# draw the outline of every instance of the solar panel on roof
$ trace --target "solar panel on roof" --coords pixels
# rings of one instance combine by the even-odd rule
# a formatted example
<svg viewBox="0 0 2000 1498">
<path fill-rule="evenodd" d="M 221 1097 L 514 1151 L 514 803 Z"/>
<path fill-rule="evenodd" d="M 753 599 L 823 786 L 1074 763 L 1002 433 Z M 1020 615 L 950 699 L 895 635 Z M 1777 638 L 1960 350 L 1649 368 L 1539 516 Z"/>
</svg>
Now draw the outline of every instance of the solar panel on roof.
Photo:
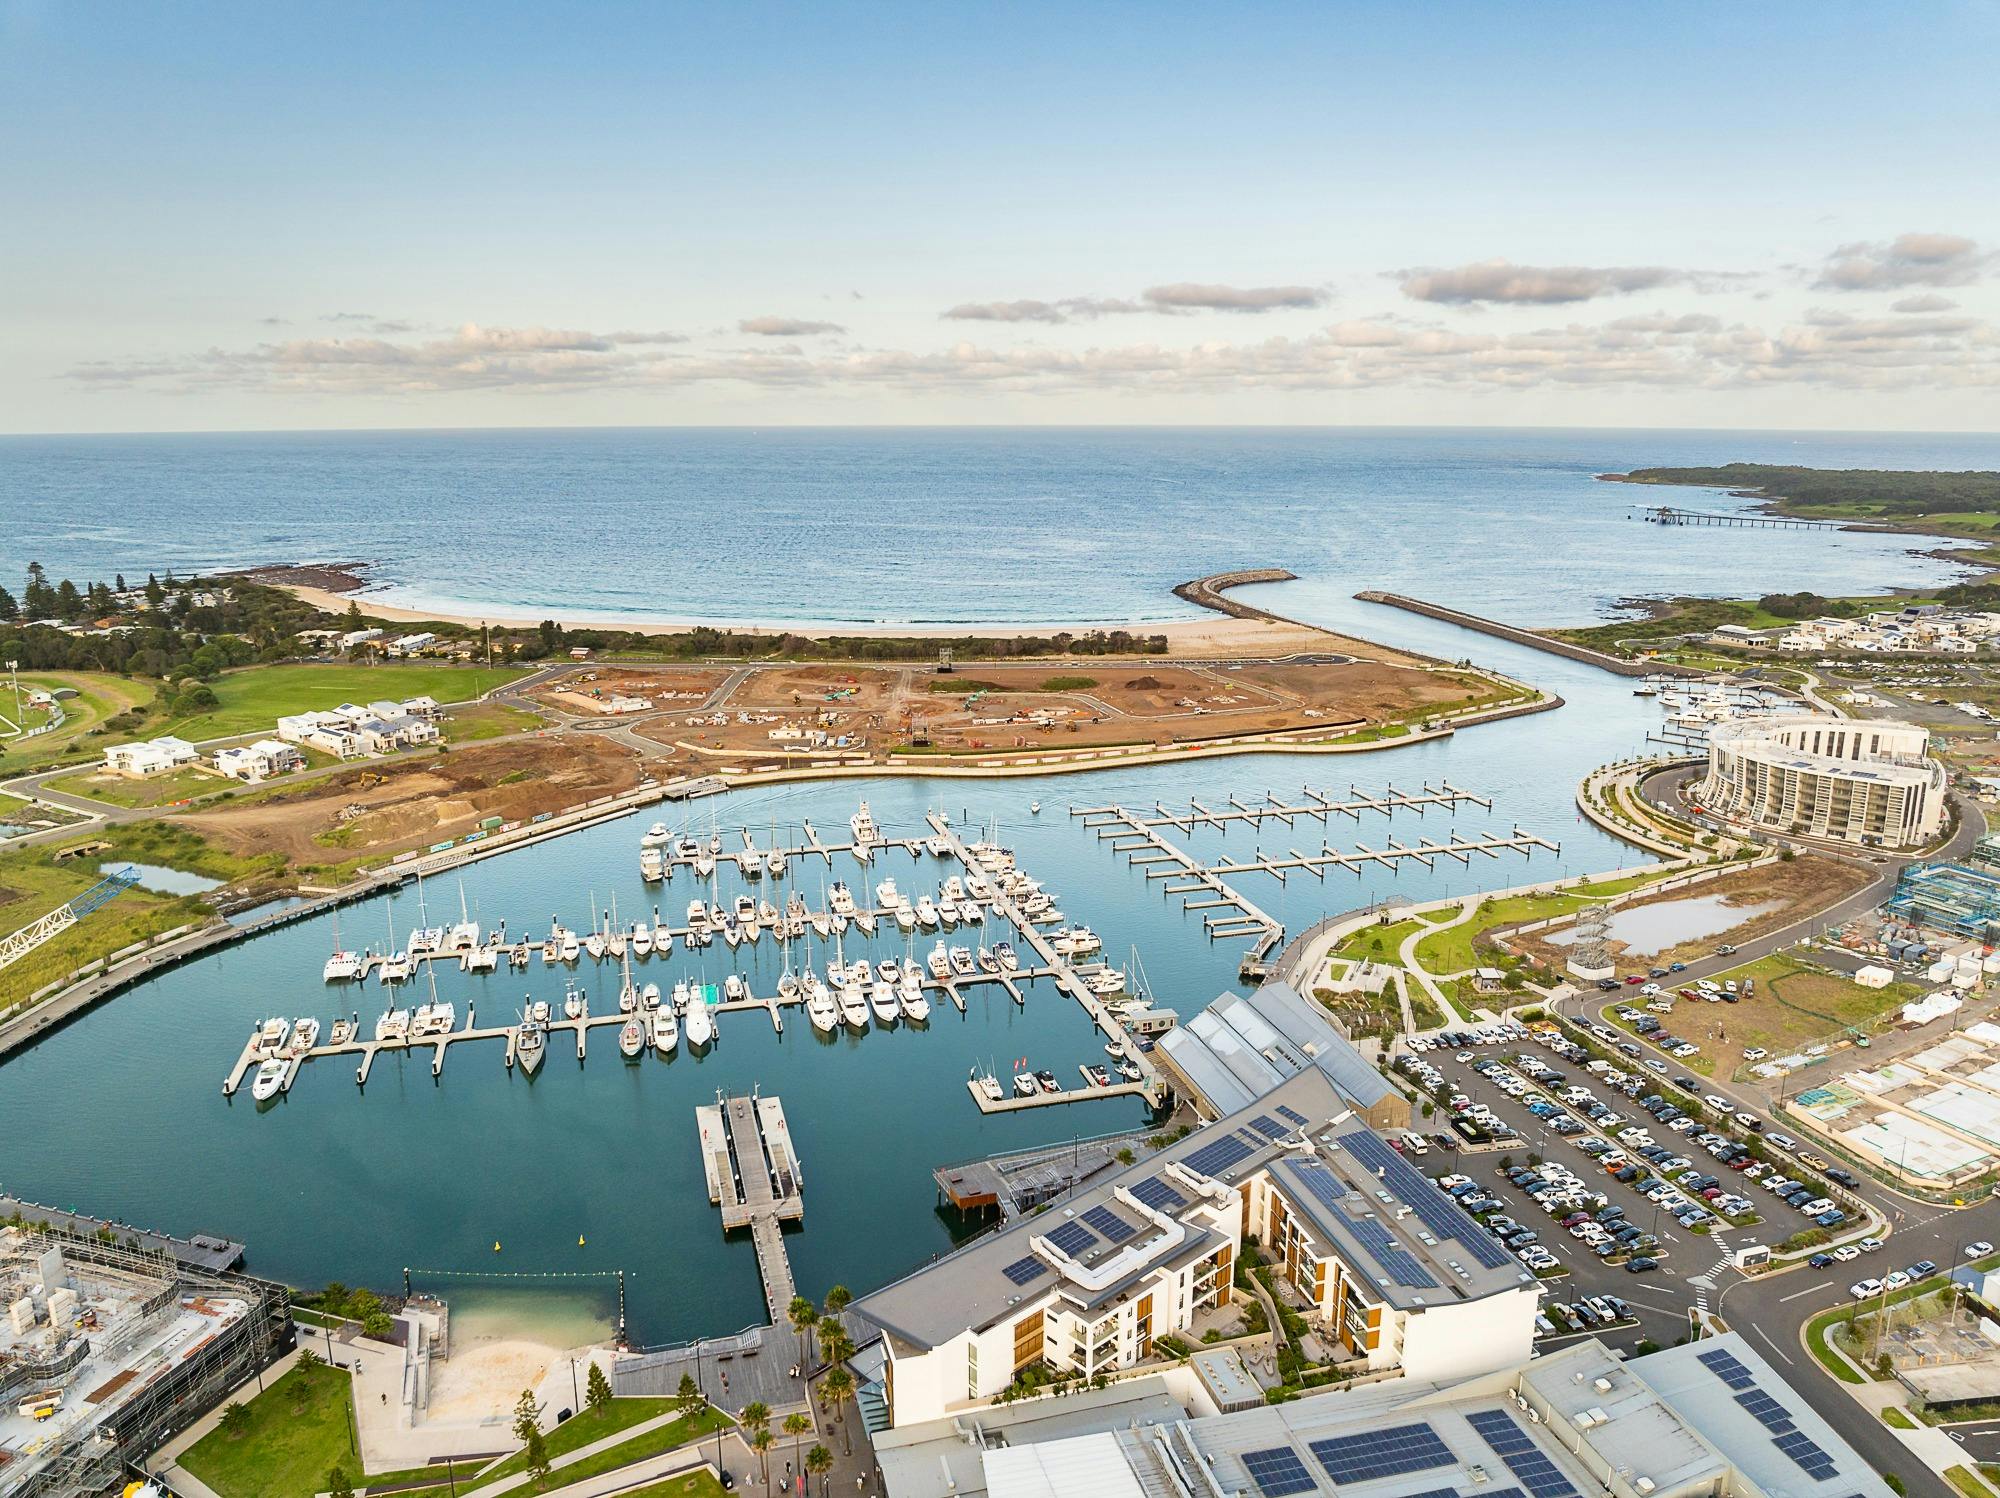
<svg viewBox="0 0 2000 1498">
<path fill-rule="evenodd" d="M 1308 1123 L 1307 1117 L 1296 1110 L 1286 1105 L 1277 1105 L 1275 1111 L 1280 1115 L 1296 1125 L 1303 1127 Z"/>
<path fill-rule="evenodd" d="M 1100 1205 L 1089 1209 L 1081 1214 L 1081 1220 L 1091 1226 L 1110 1244 L 1119 1244 L 1134 1235 L 1136 1228 L 1112 1212 L 1105 1206 Z"/>
<path fill-rule="evenodd" d="M 1185 1158 L 1183 1164 L 1200 1174 L 1212 1176 L 1250 1156 L 1253 1152 L 1252 1147 L 1233 1132 L 1204 1146 Z"/>
<path fill-rule="evenodd" d="M 1268 1140 L 1275 1141 L 1283 1137 L 1286 1132 L 1285 1128 L 1267 1115 L 1260 1115 L 1250 1120 L 1248 1127 Z"/>
<path fill-rule="evenodd" d="M 1132 1196 L 1144 1205 L 1157 1211 L 1175 1211 L 1186 1205 L 1186 1198 L 1159 1176 L 1152 1176 L 1130 1189 Z"/>
<path fill-rule="evenodd" d="M 1511 1414 L 1505 1411 L 1490 1410 L 1471 1413 L 1466 1418 L 1500 1457 L 1533 1498 L 1581 1498 L 1574 1486 L 1534 1443 Z"/>
<path fill-rule="evenodd" d="M 1697 1359 L 1727 1385 L 1731 1388 L 1740 1390 L 1754 1387 L 1755 1379 L 1749 1368 L 1726 1349 L 1712 1349 L 1697 1355 Z"/>
<path fill-rule="evenodd" d="M 1046 1235 L 1050 1242 L 1063 1253 L 1074 1256 L 1098 1241 L 1097 1236 L 1079 1222 L 1069 1221 L 1063 1223 Z"/>
<path fill-rule="evenodd" d="M 1336 1484 L 1363 1481 L 1454 1464 L 1455 1458 L 1429 1424 L 1419 1423 L 1311 1442 L 1310 1449 Z"/>
<path fill-rule="evenodd" d="M 1018 1260 L 1005 1267 L 1002 1272 L 1015 1286 L 1024 1285 L 1047 1272 L 1047 1267 L 1042 1261 L 1032 1256 L 1028 1256 Z"/>
<path fill-rule="evenodd" d="M 1331 1206 L 1346 1194 L 1346 1187 L 1329 1169 L 1315 1161 L 1293 1161 L 1290 1168 L 1310 1194 L 1326 1205 Z"/>
<path fill-rule="evenodd" d="M 1260 1491 L 1269 1498 L 1312 1491 L 1317 1485 L 1294 1450 L 1288 1446 L 1245 1452 L 1241 1458 L 1243 1464 Z"/>
<path fill-rule="evenodd" d="M 1735 1395 L 1736 1402 L 1754 1416 L 1768 1429 L 1776 1433 L 1789 1432 L 1797 1427 L 1784 1406 L 1763 1390 L 1754 1388 Z"/>
<path fill-rule="evenodd" d="M 1816 1481 L 1827 1481 L 1837 1473 L 1837 1466 L 1829 1454 L 1803 1433 L 1796 1431 L 1774 1437 L 1774 1444 Z"/>
<path fill-rule="evenodd" d="M 1379 1171 L 1385 1188 L 1413 1209 L 1435 1236 L 1453 1238 L 1484 1267 L 1495 1269 L 1514 1267 L 1514 1261 L 1507 1251 L 1449 1199 L 1438 1192 L 1432 1182 L 1371 1131 L 1345 1135 L 1341 1141 L 1366 1168 Z"/>
<path fill-rule="evenodd" d="M 1428 1270 L 1394 1239 L 1381 1222 L 1369 1218 L 1349 1219 L 1347 1226 L 1363 1243 L 1369 1252 L 1396 1283 L 1412 1287 L 1436 1288 L 1437 1282 Z"/>
</svg>

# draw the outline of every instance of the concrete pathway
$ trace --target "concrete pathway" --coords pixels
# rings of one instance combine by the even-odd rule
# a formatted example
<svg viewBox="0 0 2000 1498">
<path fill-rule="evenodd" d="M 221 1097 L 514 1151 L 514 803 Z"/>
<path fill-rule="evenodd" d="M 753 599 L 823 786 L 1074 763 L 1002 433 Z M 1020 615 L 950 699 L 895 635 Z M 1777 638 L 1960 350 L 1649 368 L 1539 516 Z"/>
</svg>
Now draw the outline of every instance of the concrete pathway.
<svg viewBox="0 0 2000 1498">
<path fill-rule="evenodd" d="M 694 1467 L 713 1466 L 716 1438 L 712 1433 L 702 1439 L 583 1480 L 562 1489 L 566 1498 L 587 1498 Z M 680 1416 L 672 1410 L 636 1423 L 554 1459 L 552 1469 L 558 1473 L 593 1456 L 674 1422 Z M 465 1489 L 481 1498 L 494 1498 L 523 1487 L 533 1479 L 523 1471 L 489 1484 Z M 733 1426 L 724 1436 L 725 1464 L 738 1472 L 744 1470 L 739 1457 L 751 1455 Z M 731 1460 L 727 1453 L 732 1444 L 737 1450 L 739 1460 Z"/>
<path fill-rule="evenodd" d="M 1407 972 L 1413 976 L 1445 1017 L 1444 1029 L 1464 1029 L 1469 1023 L 1460 1013 L 1430 973 L 1422 967 L 1416 956 L 1416 947 L 1428 935 L 1466 923 L 1474 917 L 1479 905 L 1479 899 L 1466 900 L 1452 919 L 1413 932 L 1404 940 L 1399 951 L 1399 960 Z M 1415 1027 L 1406 1013 L 1406 1031 L 1414 1031 Z"/>
</svg>

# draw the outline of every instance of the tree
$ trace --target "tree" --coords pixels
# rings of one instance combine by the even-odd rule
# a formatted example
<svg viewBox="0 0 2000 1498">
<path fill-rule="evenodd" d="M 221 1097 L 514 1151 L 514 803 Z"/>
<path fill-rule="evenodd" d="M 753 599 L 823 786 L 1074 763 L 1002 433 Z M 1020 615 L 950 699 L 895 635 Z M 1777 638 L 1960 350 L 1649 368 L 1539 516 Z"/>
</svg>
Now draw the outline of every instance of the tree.
<svg viewBox="0 0 2000 1498">
<path fill-rule="evenodd" d="M 684 1373 L 678 1386 L 676 1397 L 676 1406 L 679 1414 L 685 1417 L 692 1417 L 707 1404 L 703 1394 L 692 1374 Z"/>
<path fill-rule="evenodd" d="M 543 1434 L 538 1427 L 531 1431 L 525 1447 L 526 1466 L 530 1475 L 538 1482 L 550 1474 L 552 1466 Z"/>
<path fill-rule="evenodd" d="M 794 1465 L 798 1465 L 800 1457 L 799 1449 L 802 1437 L 812 1429 L 811 1421 L 804 1413 L 794 1412 L 785 1417 L 783 1424 L 783 1432 L 794 1441 Z"/>
<path fill-rule="evenodd" d="M 343 1466 L 336 1465 L 329 1471 L 327 1481 L 329 1498 L 354 1498 L 354 1488 Z"/>
<path fill-rule="evenodd" d="M 801 1295 L 792 1297 L 787 1314 L 791 1326 L 800 1339 L 802 1356 L 813 1344 L 810 1339 L 818 1324 L 818 1312 L 809 1299 Z"/>
<path fill-rule="evenodd" d="M 846 1368 L 835 1366 L 824 1378 L 821 1385 L 824 1395 L 832 1401 L 835 1417 L 841 1426 L 844 1453 L 851 1454 L 851 1441 L 845 1421 L 844 1407 L 848 1399 L 853 1396 L 855 1387 L 853 1376 Z"/>
<path fill-rule="evenodd" d="M 20 618 L 20 606 L 14 596 L 5 587 L 0 587 L 0 621 L 12 622 Z"/>
<path fill-rule="evenodd" d="M 805 1471 L 821 1477 L 821 1494 L 826 1492 L 825 1475 L 831 1470 L 833 1463 L 832 1453 L 824 1446 L 816 1444 L 805 1456 Z"/>
<path fill-rule="evenodd" d="M 165 591 L 155 575 L 149 573 L 144 592 L 149 610 L 157 611 L 161 609 L 165 600 Z"/>
<path fill-rule="evenodd" d="M 512 1429 L 515 1436 L 524 1446 L 528 1444 L 531 1436 L 540 1434 L 540 1408 L 531 1389 L 524 1389 L 515 1406 Z"/>
<path fill-rule="evenodd" d="M 251 1416 L 248 1408 L 239 1402 L 232 1401 L 225 1406 L 219 1418 L 219 1428 L 232 1439 L 240 1439 L 246 1434 L 251 1422 Z"/>
<path fill-rule="evenodd" d="M 324 1366 L 324 1359 L 310 1347 L 301 1348 L 297 1361 L 297 1367 L 309 1377 L 317 1370 Z"/>
<path fill-rule="evenodd" d="M 827 1318 L 819 1324 L 819 1337 L 821 1354 L 824 1360 L 837 1365 L 853 1355 L 855 1347 L 843 1324 L 832 1318 Z"/>
<path fill-rule="evenodd" d="M 591 1410 L 601 1413 L 608 1410 L 613 1397 L 611 1387 L 601 1365 L 593 1360 L 586 1382 L 585 1402 Z"/>
<path fill-rule="evenodd" d="M 837 1284 L 828 1291 L 825 1301 L 825 1312 L 831 1316 L 839 1316 L 853 1301 L 852 1292 L 843 1284 Z"/>
<path fill-rule="evenodd" d="M 752 1428 L 748 1441 L 749 1446 L 757 1454 L 760 1465 L 760 1475 L 769 1490 L 770 1485 L 769 1466 L 769 1451 L 775 1440 L 773 1433 L 766 1427 L 760 1426 Z"/>
<path fill-rule="evenodd" d="M 768 1428 L 771 1418 L 771 1412 L 767 1404 L 762 1401 L 753 1401 L 742 1408 L 739 1418 L 742 1424 L 752 1430 Z"/>
</svg>

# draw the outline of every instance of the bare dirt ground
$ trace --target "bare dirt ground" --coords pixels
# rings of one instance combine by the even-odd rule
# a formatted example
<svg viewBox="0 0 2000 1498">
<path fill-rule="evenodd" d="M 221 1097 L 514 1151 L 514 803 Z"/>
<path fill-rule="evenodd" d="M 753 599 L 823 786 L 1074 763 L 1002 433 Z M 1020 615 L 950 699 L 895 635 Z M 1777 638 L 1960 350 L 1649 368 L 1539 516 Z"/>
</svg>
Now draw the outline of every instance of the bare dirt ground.
<svg viewBox="0 0 2000 1498">
<path fill-rule="evenodd" d="M 187 814 L 183 820 L 230 850 L 242 853 L 281 851 L 298 864 L 326 864 L 365 854 L 400 851 L 471 831 L 486 817 L 523 818 L 634 787 L 642 772 L 634 750 L 599 737 L 542 737 L 467 746 L 427 759 L 357 768 L 350 774 Z"/>
<path fill-rule="evenodd" d="M 1623 968 L 1639 961 L 1652 966 L 1688 960 L 1711 953 L 1719 942 L 1739 943 L 1790 924 L 1808 912 L 1828 905 L 1865 884 L 1870 876 L 1865 869 L 1845 861 L 1805 854 L 1788 863 L 1780 862 L 1726 876 L 1689 889 L 1677 889 L 1627 903 L 1620 911 L 1684 900 L 1721 896 L 1726 907 L 1747 907 L 1745 918 L 1731 927 L 1649 952 L 1633 949 L 1616 940 L 1608 948 Z M 1513 940 L 1512 944 L 1560 968 L 1569 955 L 1567 948 L 1543 940 L 1544 932 Z"/>
<path fill-rule="evenodd" d="M 689 709 L 699 706 L 728 675 L 724 668 L 673 668 L 647 669 L 607 666 L 581 670 L 535 687 L 526 693 L 531 699 L 580 715 L 603 714 L 607 700 L 622 696 L 649 700 L 656 709 Z"/>
</svg>

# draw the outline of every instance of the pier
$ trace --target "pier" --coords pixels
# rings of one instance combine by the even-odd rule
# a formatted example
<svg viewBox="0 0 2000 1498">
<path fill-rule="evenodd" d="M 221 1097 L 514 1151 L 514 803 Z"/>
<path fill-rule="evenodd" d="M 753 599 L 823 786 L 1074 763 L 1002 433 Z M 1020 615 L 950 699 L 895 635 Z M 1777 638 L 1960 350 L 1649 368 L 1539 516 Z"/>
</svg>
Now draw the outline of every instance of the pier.
<svg viewBox="0 0 2000 1498">
<path fill-rule="evenodd" d="M 1631 660 L 1540 633 L 1409 596 L 1366 589 L 1354 595 L 1357 600 L 1388 605 L 1463 628 L 1596 667 L 1624 677 L 1667 676 L 1698 678 L 1707 674 L 1693 668 L 1667 665 L 1657 662 Z"/>
<path fill-rule="evenodd" d="M 783 1323 L 796 1289 L 782 1237 L 781 1223 L 803 1219 L 802 1175 L 780 1099 L 753 1095 L 718 1096 L 716 1104 L 697 1106 L 696 1118 L 710 1200 L 721 1208 L 723 1232 L 750 1229 L 773 1326 Z"/>
<path fill-rule="evenodd" d="M 1693 511 L 1670 506 L 1648 507 L 1642 513 L 1642 518 L 1651 523 L 1669 526 L 1701 525 L 1800 530 L 1820 530 L 1849 528 L 1852 522 L 1830 519 L 1821 519 L 1772 514 Z"/>
</svg>

